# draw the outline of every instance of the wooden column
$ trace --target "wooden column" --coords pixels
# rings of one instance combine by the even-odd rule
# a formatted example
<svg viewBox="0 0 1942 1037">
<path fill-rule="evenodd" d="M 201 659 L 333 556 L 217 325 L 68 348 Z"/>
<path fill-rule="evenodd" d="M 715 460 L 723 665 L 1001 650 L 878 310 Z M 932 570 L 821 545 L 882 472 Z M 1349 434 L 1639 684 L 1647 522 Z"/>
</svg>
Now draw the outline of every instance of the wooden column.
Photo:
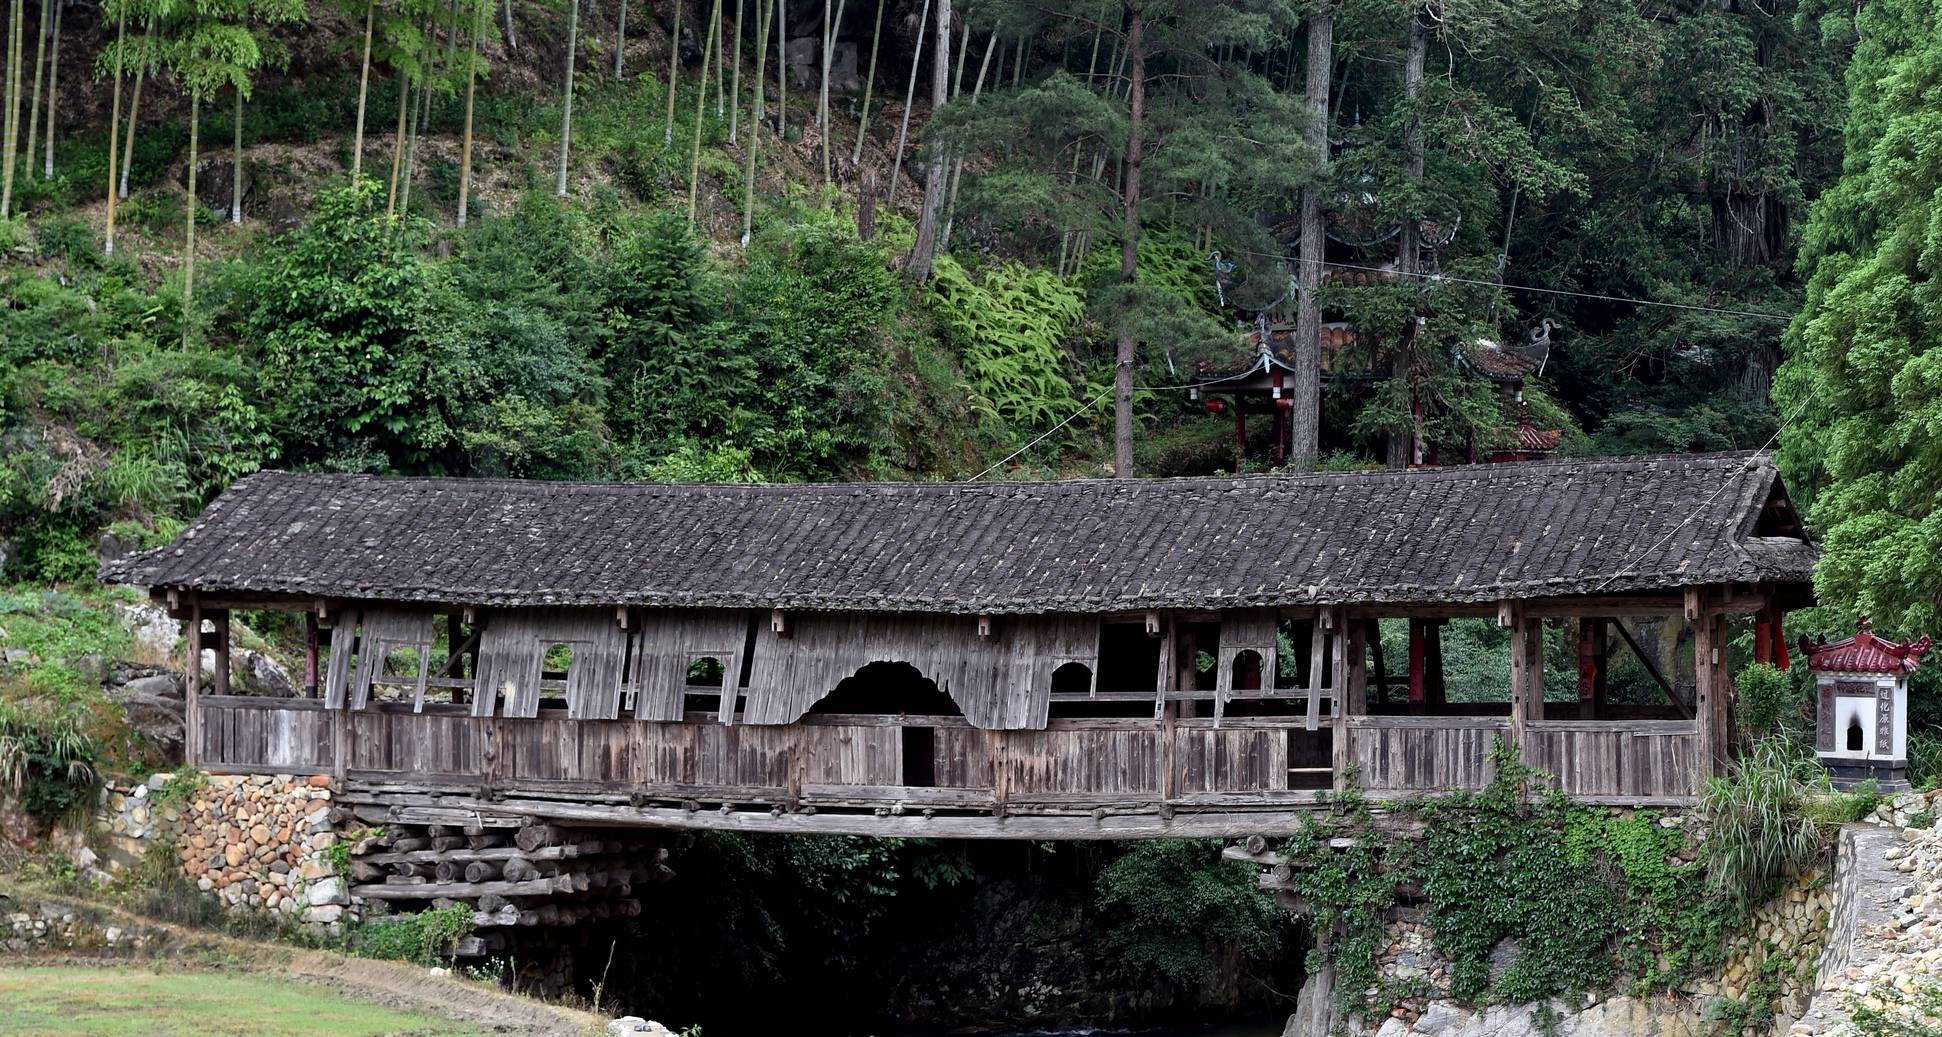
<svg viewBox="0 0 1942 1037">
<path fill-rule="evenodd" d="M 1730 742 L 1728 723 L 1728 705 L 1731 692 L 1731 682 L 1726 663 L 1725 616 L 1703 606 L 1693 623 L 1695 635 L 1695 712 L 1700 750 L 1698 766 L 1700 779 L 1719 773 L 1727 759 Z"/>
<path fill-rule="evenodd" d="M 1607 621 L 1601 618 L 1585 617 L 1579 620 L 1577 663 L 1578 673 L 1578 694 L 1582 713 L 1589 718 L 1602 718 L 1604 714 L 1607 665 Z"/>
<path fill-rule="evenodd" d="M 319 630 L 316 614 L 306 611 L 304 618 L 305 646 L 305 664 L 303 693 L 305 698 L 317 698 L 319 689 Z"/>
<path fill-rule="evenodd" d="M 202 623 L 202 612 L 199 600 L 192 598 L 189 605 L 185 636 L 185 709 L 184 758 L 186 765 L 195 766 L 200 764 L 201 722 L 199 711 L 199 699 L 201 679 Z"/>
<path fill-rule="evenodd" d="M 1426 621 L 1419 619 L 1409 619 L 1408 624 L 1408 697 L 1412 712 L 1420 713 L 1428 698 L 1428 670 Z"/>
<path fill-rule="evenodd" d="M 1520 757 L 1529 762 L 1526 728 L 1530 723 L 1543 720 L 1543 679 L 1542 620 L 1527 615 L 1521 603 L 1509 602 L 1500 606 L 1500 623 L 1507 618 L 1510 631 L 1511 708 L 1510 719 L 1511 740 L 1518 750 Z"/>
<path fill-rule="evenodd" d="M 219 696 L 227 696 L 230 692 L 230 642 L 231 638 L 230 613 L 228 609 L 211 610 L 207 613 L 212 623 L 215 656 L 211 684 L 213 693 Z"/>
<path fill-rule="evenodd" d="M 1442 707 L 1446 702 L 1445 676 L 1441 646 L 1441 630 L 1445 620 L 1437 619 L 1425 621 L 1424 638 L 1425 670 L 1425 703 L 1431 707 Z"/>
<path fill-rule="evenodd" d="M 1388 686 L 1389 680 L 1383 653 L 1379 619 L 1368 619 L 1363 622 L 1362 635 L 1369 647 L 1373 663 L 1378 702 L 1386 704 L 1388 700 Z"/>
<path fill-rule="evenodd" d="M 1340 681 L 1340 694 L 1337 700 L 1336 714 L 1332 719 L 1331 745 L 1334 786 L 1338 791 L 1345 790 L 1348 772 L 1353 762 L 1352 733 L 1348 725 L 1348 717 L 1367 715 L 1367 650 L 1370 624 L 1347 622 L 1345 613 L 1343 636 L 1345 640 L 1345 666 Z"/>
</svg>

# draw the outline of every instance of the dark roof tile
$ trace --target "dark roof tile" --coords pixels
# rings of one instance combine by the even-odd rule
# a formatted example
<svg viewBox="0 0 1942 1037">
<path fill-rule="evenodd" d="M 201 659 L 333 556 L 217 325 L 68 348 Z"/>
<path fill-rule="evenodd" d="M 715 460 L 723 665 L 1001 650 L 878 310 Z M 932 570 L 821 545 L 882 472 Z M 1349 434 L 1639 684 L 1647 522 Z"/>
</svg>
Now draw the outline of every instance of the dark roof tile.
<svg viewBox="0 0 1942 1037">
<path fill-rule="evenodd" d="M 119 582 L 220 592 L 311 595 L 506 605 L 571 604 L 981 612 L 1106 611 L 1163 607 L 1233 607 L 1362 602 L 1426 603 L 1672 588 L 1700 583 L 1809 579 L 1815 551 L 1803 541 L 1749 536 L 1777 477 L 1768 459 L 1736 454 L 1600 460 L 1559 460 L 1400 472 L 1118 481 L 749 485 L 561 483 L 262 472 L 233 484 L 173 545 L 103 567 L 103 577 Z"/>
</svg>

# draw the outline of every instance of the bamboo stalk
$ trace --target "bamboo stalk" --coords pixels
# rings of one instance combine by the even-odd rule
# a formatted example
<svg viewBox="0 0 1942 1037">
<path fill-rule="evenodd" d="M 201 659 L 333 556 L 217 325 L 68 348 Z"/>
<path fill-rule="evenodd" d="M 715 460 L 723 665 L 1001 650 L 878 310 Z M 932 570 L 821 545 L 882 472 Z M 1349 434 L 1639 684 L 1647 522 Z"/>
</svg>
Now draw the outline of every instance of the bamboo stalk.
<svg viewBox="0 0 1942 1037">
<path fill-rule="evenodd" d="M 42 0 L 36 34 L 36 55 L 33 70 L 31 99 L 28 106 L 28 119 L 26 137 L 27 145 L 23 167 L 30 171 L 34 168 L 40 102 L 47 45 L 51 24 L 48 9 L 55 0 Z"/>
<path fill-rule="evenodd" d="M 871 103 L 873 96 L 881 31 L 882 16 L 886 0 L 878 0 L 873 24 L 872 43 L 866 78 L 866 88 L 859 117 L 857 136 L 851 158 L 852 166 L 859 164 L 867 131 Z"/>
<path fill-rule="evenodd" d="M 764 112 L 764 68 L 771 17 L 770 10 L 766 0 L 757 0 L 758 36 L 756 48 L 756 62 L 753 79 L 754 95 L 750 140 L 747 148 L 744 199 L 744 216 L 741 243 L 745 248 L 751 239 L 756 176 L 760 139 L 760 129 Z"/>
<path fill-rule="evenodd" d="M 688 203 L 688 218 L 691 228 L 695 221 L 698 202 L 699 160 L 708 89 L 709 61 L 716 43 L 714 32 L 719 23 L 719 12 L 721 0 L 713 0 L 713 15 L 703 52 L 703 64 L 699 81 L 695 112 L 693 140 L 689 173 L 690 186 Z"/>
<path fill-rule="evenodd" d="M 897 188 L 906 145 L 912 105 L 922 57 L 930 11 L 933 0 L 923 0 L 918 29 L 904 104 L 900 119 L 900 125 L 893 163 L 893 173 L 885 199 L 893 203 Z"/>
<path fill-rule="evenodd" d="M 182 345 L 186 349 L 191 339 L 193 322 L 193 292 L 194 284 L 197 211 L 199 204 L 197 196 L 197 174 L 199 134 L 200 90 L 192 88 L 191 95 L 192 99 L 187 186 L 183 300 L 182 311 Z"/>
<path fill-rule="evenodd" d="M 104 248 L 104 254 L 113 255 L 116 207 L 117 161 L 115 144 L 116 132 L 120 118 L 122 71 L 124 56 L 126 7 L 125 0 L 118 10 L 114 65 L 114 82 L 108 142 L 108 174 Z"/>
<path fill-rule="evenodd" d="M 118 185 L 111 193 L 118 189 L 119 197 L 125 199 L 129 196 L 130 174 L 133 147 L 143 89 L 152 48 L 154 21 L 152 16 L 148 19 L 143 39 L 142 51 L 143 59 L 138 68 L 127 119 L 126 137 L 121 156 Z M 113 150 L 113 135 L 111 126 L 110 149 Z M 117 64 L 119 69 L 121 62 L 118 54 Z M 111 157 L 111 168 L 115 165 Z"/>
<path fill-rule="evenodd" d="M 361 175 L 363 145 L 374 30 L 375 0 L 367 0 L 357 108 L 354 135 L 352 181 L 354 185 Z"/>
<path fill-rule="evenodd" d="M 565 82 L 565 96 L 557 173 L 556 196 L 566 197 L 570 143 L 574 69 L 577 49 L 577 32 L 579 8 L 579 0 L 570 0 L 570 13 Z"/>
<path fill-rule="evenodd" d="M 680 37 L 684 0 L 674 0 L 674 15 L 672 29 L 669 38 L 669 69 L 666 81 L 667 98 L 666 96 L 664 131 L 664 146 L 671 146 L 678 77 Z"/>
<path fill-rule="evenodd" d="M 731 82 L 729 92 L 730 102 L 728 114 L 728 144 L 735 145 L 738 139 L 742 53 L 742 39 L 744 0 L 735 0 L 733 59 Z"/>
<path fill-rule="evenodd" d="M 477 67 L 480 60 L 480 44 L 489 3 L 477 3 L 471 41 L 471 59 L 468 63 L 464 105 L 459 192 L 456 221 L 459 228 L 467 225 L 470 188 L 473 166 L 474 135 L 473 131 L 474 101 Z"/>
</svg>

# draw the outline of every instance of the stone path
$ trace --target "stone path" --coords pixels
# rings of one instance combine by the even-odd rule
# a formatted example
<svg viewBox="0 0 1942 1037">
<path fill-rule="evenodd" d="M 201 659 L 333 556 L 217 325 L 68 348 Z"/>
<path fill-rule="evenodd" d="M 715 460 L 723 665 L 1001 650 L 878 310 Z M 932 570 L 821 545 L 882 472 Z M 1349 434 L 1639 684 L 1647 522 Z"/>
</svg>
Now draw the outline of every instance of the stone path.
<svg viewBox="0 0 1942 1037">
<path fill-rule="evenodd" d="M 1926 986 L 1942 983 L 1942 832 L 1934 828 L 1901 828 L 1891 826 L 1906 816 L 1875 821 L 1890 827 L 1848 826 L 1842 831 L 1837 872 L 1842 878 L 1830 924 L 1831 932 L 1819 966 L 1819 989 L 1805 1014 L 1788 1030 L 1792 1037 L 1846 1034 L 1853 1030 L 1848 1024 L 1850 1006 L 1859 1003 L 1913 1019 L 1919 1014 L 1905 999 Z"/>
</svg>

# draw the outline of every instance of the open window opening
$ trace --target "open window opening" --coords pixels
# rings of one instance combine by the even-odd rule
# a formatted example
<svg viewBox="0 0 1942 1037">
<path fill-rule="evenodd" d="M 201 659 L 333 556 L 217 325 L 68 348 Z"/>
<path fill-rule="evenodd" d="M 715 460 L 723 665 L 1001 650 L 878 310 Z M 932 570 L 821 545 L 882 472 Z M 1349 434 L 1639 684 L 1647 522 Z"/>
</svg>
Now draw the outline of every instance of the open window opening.
<svg viewBox="0 0 1942 1037">
<path fill-rule="evenodd" d="M 435 636 L 429 650 L 429 665 L 426 689 L 422 702 L 426 704 L 462 704 L 471 701 L 472 689 L 468 682 L 476 676 L 478 630 L 468 630 L 463 626 L 461 617 L 455 614 L 446 614 L 437 625 Z"/>
<path fill-rule="evenodd" d="M 410 702 L 414 700 L 421 667 L 425 657 L 424 650 L 414 645 L 395 644 L 383 646 L 383 654 L 372 684 L 371 702 Z"/>
<path fill-rule="evenodd" d="M 1333 747 L 1333 729 L 1329 726 L 1321 726 L 1315 732 L 1296 728 L 1285 731 L 1287 742 L 1287 788 L 1301 790 L 1332 789 L 1334 778 Z"/>
<path fill-rule="evenodd" d="M 684 696 L 684 711 L 714 713 L 719 711 L 725 675 L 725 669 L 719 656 L 703 655 L 690 658 L 686 672 Z"/>
<path fill-rule="evenodd" d="M 936 787 L 936 728 L 924 726 L 906 726 L 900 729 L 902 760 L 902 784 L 911 787 Z"/>
<path fill-rule="evenodd" d="M 1093 669 L 1083 662 L 1068 661 L 1055 668 L 1051 676 L 1048 700 L 1048 717 L 1054 719 L 1100 718 L 1151 718 L 1154 711 L 1155 690 L 1110 692 L 1095 686 Z M 1157 654 L 1152 661 L 1157 668 Z"/>
<path fill-rule="evenodd" d="M 811 707 L 811 714 L 849 714 L 931 716 L 961 716 L 962 712 L 954 700 L 916 667 L 904 662 L 877 661 L 866 664 Z"/>
<path fill-rule="evenodd" d="M 568 643 L 552 643 L 545 646 L 541 655 L 540 677 L 538 689 L 538 707 L 542 710 L 554 709 L 563 710 L 568 707 L 568 694 L 569 680 L 575 659 L 575 645 Z"/>
</svg>

